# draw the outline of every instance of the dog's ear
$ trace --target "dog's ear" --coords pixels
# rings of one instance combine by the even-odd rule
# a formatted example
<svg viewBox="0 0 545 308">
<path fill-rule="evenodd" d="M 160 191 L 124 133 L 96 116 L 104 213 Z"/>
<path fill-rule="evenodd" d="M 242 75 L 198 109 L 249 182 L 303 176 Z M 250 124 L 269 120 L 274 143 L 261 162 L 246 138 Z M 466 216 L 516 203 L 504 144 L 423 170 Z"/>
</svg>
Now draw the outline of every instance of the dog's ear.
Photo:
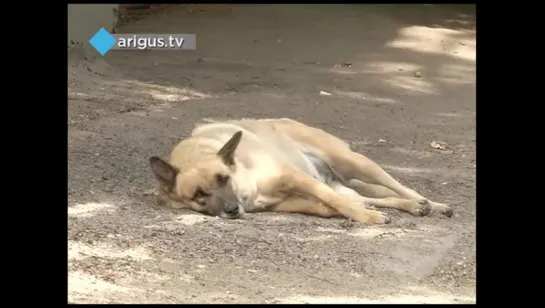
<svg viewBox="0 0 545 308">
<path fill-rule="evenodd" d="M 231 166 L 235 164 L 234 160 L 235 152 L 241 140 L 242 136 L 242 131 L 237 131 L 231 138 L 218 152 L 217 154 L 223 161 L 226 165 Z"/>
<path fill-rule="evenodd" d="M 164 161 L 158 157 L 154 156 L 149 158 L 151 168 L 154 175 L 160 183 L 166 187 L 170 191 L 172 190 L 175 184 L 176 178 L 178 171 L 175 167 Z"/>
</svg>

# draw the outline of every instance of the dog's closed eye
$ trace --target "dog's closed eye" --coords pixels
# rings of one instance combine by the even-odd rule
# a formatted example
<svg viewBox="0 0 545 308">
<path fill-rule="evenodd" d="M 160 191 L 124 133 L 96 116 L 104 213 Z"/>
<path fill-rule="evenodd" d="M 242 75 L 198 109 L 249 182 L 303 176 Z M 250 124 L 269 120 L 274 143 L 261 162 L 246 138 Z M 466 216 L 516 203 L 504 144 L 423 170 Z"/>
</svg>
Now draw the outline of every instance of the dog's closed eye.
<svg viewBox="0 0 545 308">
<path fill-rule="evenodd" d="M 230 179 L 229 175 L 221 174 L 217 173 L 219 174 L 216 174 L 216 180 L 219 186 L 221 187 L 227 184 Z"/>
</svg>

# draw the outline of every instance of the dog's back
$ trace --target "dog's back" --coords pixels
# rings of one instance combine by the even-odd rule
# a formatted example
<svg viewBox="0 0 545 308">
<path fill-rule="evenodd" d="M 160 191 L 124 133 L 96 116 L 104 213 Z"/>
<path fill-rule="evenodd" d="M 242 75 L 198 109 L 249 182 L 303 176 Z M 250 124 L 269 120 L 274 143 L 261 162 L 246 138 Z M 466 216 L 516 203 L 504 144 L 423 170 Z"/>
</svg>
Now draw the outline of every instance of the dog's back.
<svg viewBox="0 0 545 308">
<path fill-rule="evenodd" d="M 330 168 L 323 158 L 321 149 L 298 139 L 292 138 L 292 132 L 296 130 L 299 135 L 308 135 L 313 133 L 312 128 L 303 124 L 299 127 L 290 127 L 291 122 L 298 124 L 299 123 L 288 119 L 244 119 L 230 121 L 207 123 L 198 125 L 191 134 L 193 138 L 208 138 L 217 141 L 218 147 L 227 142 L 232 135 L 238 131 L 243 131 L 243 137 L 237 149 L 236 156 L 246 167 L 254 169 L 265 164 L 276 166 L 280 164 L 287 165 L 304 172 L 323 182 L 330 176 Z"/>
</svg>

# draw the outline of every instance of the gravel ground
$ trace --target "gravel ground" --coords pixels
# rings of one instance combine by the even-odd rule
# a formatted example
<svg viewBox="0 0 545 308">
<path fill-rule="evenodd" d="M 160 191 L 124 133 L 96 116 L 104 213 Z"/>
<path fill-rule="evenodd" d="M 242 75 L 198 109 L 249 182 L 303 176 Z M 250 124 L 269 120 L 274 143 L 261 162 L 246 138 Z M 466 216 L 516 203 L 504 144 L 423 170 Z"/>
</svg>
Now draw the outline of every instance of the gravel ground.
<svg viewBox="0 0 545 308">
<path fill-rule="evenodd" d="M 475 143 L 475 16 L 467 7 L 420 5 L 196 5 L 191 8 L 175 6 L 121 28 L 120 33 L 197 33 L 197 51 L 114 51 L 95 59 L 84 59 L 77 47 L 69 49 L 69 302 L 82 303 L 475 303 Z M 438 202 L 450 203 L 456 214 L 450 219 L 438 216 L 419 218 L 389 210 L 394 222 L 386 226 L 347 225 L 343 219 L 325 219 L 294 214 L 255 213 L 244 220 L 229 221 L 203 216 L 189 211 L 157 208 L 150 193 L 156 186 L 148 165 L 149 155 L 166 156 L 174 143 L 189 133 L 195 122 L 203 118 L 221 119 L 230 117 L 289 117 L 326 130 L 350 142 L 354 149 L 372 158 L 403 183 Z M 332 95 L 319 95 L 322 90 Z"/>
</svg>

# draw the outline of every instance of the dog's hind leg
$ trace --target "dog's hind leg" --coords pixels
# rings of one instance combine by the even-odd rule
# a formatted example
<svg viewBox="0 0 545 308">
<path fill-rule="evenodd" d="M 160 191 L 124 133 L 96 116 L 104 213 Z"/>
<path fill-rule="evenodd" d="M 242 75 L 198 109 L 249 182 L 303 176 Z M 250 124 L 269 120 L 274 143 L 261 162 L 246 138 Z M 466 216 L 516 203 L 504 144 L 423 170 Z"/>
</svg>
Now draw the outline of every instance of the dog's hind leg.
<svg viewBox="0 0 545 308">
<path fill-rule="evenodd" d="M 344 184 L 348 187 L 351 188 L 363 196 L 371 198 L 382 198 L 395 197 L 399 198 L 399 195 L 390 189 L 386 187 L 381 185 L 365 183 L 357 179 L 351 179 Z"/>
<path fill-rule="evenodd" d="M 365 156 L 347 149 L 336 152 L 330 154 L 331 165 L 335 168 L 336 172 L 340 173 L 343 178 L 349 181 L 353 179 L 359 180 L 365 183 L 380 185 L 385 187 L 396 193 L 400 198 L 415 200 L 424 202 L 425 198 L 415 191 L 403 185 L 397 181 L 377 164 Z M 439 212 L 449 217 L 454 213 L 451 208 L 445 204 L 434 202 L 428 200 L 432 212 Z"/>
<path fill-rule="evenodd" d="M 424 216 L 429 214 L 431 210 L 431 206 L 428 200 L 424 199 L 417 200 L 413 199 L 401 199 L 396 197 L 374 198 L 370 198 L 363 196 L 356 191 L 337 182 L 330 183 L 330 185 L 335 191 L 341 195 L 354 200 L 359 203 L 365 206 L 372 206 L 378 208 L 391 208 L 410 213 L 416 216 Z"/>
</svg>

